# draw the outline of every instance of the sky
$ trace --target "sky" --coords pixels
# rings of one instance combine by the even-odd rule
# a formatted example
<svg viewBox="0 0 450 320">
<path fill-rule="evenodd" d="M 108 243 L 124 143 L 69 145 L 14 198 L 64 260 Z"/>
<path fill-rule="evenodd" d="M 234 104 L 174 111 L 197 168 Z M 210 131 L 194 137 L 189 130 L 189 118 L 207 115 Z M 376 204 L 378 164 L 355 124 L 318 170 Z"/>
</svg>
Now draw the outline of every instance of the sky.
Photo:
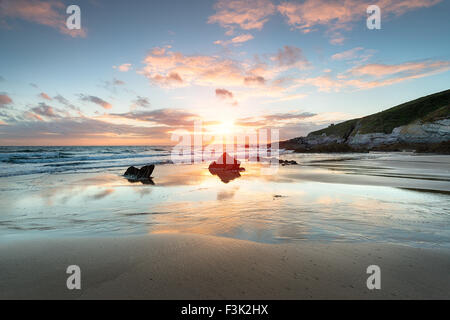
<svg viewBox="0 0 450 320">
<path fill-rule="evenodd" d="M 259 129 L 277 129 L 281 139 L 293 138 L 344 120 L 371 114 L 422 96 L 449 89 L 450 77 L 450 44 L 448 40 L 450 0 L 381 0 L 377 1 L 353 0 L 307 0 L 303 1 L 265 0 L 113 1 L 90 0 L 82 1 L 0 0 L 0 145 L 174 145 L 170 135 L 179 130 L 192 131 L 195 121 L 201 121 L 206 132 L 211 134 L 238 133 Z M 67 7 L 72 4 L 79 5 L 81 29 L 69 30 L 66 25 Z M 368 29 L 367 24 L 367 7 L 374 4 L 380 7 L 381 29 Z"/>
</svg>

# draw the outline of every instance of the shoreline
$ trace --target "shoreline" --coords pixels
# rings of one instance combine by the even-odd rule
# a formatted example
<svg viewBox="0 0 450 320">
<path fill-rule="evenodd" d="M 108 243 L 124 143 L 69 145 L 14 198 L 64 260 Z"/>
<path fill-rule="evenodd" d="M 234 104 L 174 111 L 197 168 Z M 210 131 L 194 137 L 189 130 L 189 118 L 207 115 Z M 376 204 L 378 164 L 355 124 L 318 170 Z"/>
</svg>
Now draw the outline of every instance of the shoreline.
<svg viewBox="0 0 450 320">
<path fill-rule="evenodd" d="M 0 245 L 2 260 L 0 267 L 0 299 L 294 299 L 450 299 L 450 279 L 447 274 L 450 267 L 450 249 L 427 249 L 389 244 L 365 243 L 309 242 L 290 244 L 263 244 L 249 241 L 202 235 L 165 233 L 140 236 L 64 239 L 30 239 Z M 81 269 L 81 290 L 67 290 L 66 285 L 68 265 L 79 265 Z M 381 269 L 381 290 L 367 290 L 366 283 L 368 276 L 366 270 L 369 265 L 378 265 Z"/>
</svg>

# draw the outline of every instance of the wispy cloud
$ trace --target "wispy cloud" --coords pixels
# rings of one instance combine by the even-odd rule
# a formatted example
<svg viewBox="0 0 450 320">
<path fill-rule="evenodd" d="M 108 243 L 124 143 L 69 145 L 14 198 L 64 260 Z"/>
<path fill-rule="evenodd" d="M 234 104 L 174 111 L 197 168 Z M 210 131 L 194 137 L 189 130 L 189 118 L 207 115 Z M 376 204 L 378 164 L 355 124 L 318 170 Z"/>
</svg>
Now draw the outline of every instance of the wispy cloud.
<svg viewBox="0 0 450 320">
<path fill-rule="evenodd" d="M 243 34 L 238 36 L 237 36 L 229 40 L 223 41 L 225 40 L 218 40 L 214 42 L 214 44 L 218 44 L 226 46 L 227 45 L 231 44 L 238 45 L 248 41 L 254 38 L 253 35 L 249 34 Z"/>
<path fill-rule="evenodd" d="M 116 69 L 121 72 L 127 72 L 131 69 L 132 65 L 131 63 L 125 63 L 118 66 L 115 66 L 114 64 L 113 69 Z"/>
<path fill-rule="evenodd" d="M 49 95 L 44 92 L 43 92 L 39 94 L 39 97 L 43 99 L 51 101 L 52 99 Z"/>
<path fill-rule="evenodd" d="M 111 109 L 112 107 L 112 105 L 108 102 L 96 96 L 80 94 L 79 96 L 81 100 L 94 103 L 100 106 L 105 109 Z"/>
<path fill-rule="evenodd" d="M 407 62 L 399 64 L 367 64 L 354 67 L 334 78 L 328 74 L 315 77 L 301 79 L 297 79 L 296 82 L 301 85 L 312 85 L 318 88 L 319 91 L 327 92 L 334 91 L 339 91 L 346 88 L 363 89 L 369 89 L 377 87 L 386 86 L 413 79 L 417 79 L 450 70 L 450 61 L 441 61 L 425 60 L 417 62 Z"/>
<path fill-rule="evenodd" d="M 407 62 L 399 64 L 390 65 L 386 64 L 368 64 L 352 68 L 349 72 L 354 75 L 381 77 L 396 75 L 404 76 L 407 75 L 414 75 L 427 74 L 431 72 L 442 72 L 448 70 L 450 66 L 450 61 L 441 61 L 425 60 L 427 61 L 413 62 Z"/>
<path fill-rule="evenodd" d="M 208 23 L 217 23 L 228 30 L 227 34 L 232 35 L 234 28 L 238 27 L 244 30 L 256 29 L 261 30 L 264 25 L 268 20 L 269 16 L 276 12 L 276 6 L 269 0 L 218 0 L 214 7 L 216 11 L 216 13 L 208 18 Z"/>
<path fill-rule="evenodd" d="M 277 54 L 271 58 L 274 61 L 281 67 L 294 67 L 302 68 L 308 65 L 309 63 L 305 56 L 303 54 L 301 49 L 296 47 L 290 46 L 284 46 L 283 49 L 279 49 Z"/>
<path fill-rule="evenodd" d="M 136 107 L 141 107 L 145 108 L 150 106 L 150 102 L 148 98 L 139 96 L 133 101 L 133 106 Z"/>
</svg>

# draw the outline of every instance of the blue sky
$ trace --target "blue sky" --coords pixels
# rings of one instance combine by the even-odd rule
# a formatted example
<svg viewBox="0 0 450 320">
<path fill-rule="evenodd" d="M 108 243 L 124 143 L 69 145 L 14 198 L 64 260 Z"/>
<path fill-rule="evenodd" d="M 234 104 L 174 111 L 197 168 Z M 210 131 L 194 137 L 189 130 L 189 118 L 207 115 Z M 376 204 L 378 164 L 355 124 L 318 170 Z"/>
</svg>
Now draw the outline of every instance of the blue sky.
<svg viewBox="0 0 450 320">
<path fill-rule="evenodd" d="M 3 0 L 0 5 L 0 37 L 2 44 L 0 67 L 0 144 L 36 145 L 43 144 L 168 144 L 172 130 L 189 128 L 195 119 L 200 119 L 214 127 L 222 122 L 238 124 L 242 127 L 275 127 L 280 129 L 281 138 L 300 136 L 334 122 L 370 114 L 418 97 L 447 89 L 450 82 L 450 42 L 445 38 L 449 27 L 450 1 L 428 0 L 419 1 L 383 0 L 374 3 L 354 0 L 338 1 L 317 0 L 292 1 L 258 0 L 209 1 L 203 0 L 181 1 L 77 1 Z M 75 2 L 81 9 L 82 31 L 71 32 L 65 28 L 66 7 Z M 381 30 L 369 30 L 366 26 L 367 4 L 378 4 L 381 10 Z"/>
</svg>

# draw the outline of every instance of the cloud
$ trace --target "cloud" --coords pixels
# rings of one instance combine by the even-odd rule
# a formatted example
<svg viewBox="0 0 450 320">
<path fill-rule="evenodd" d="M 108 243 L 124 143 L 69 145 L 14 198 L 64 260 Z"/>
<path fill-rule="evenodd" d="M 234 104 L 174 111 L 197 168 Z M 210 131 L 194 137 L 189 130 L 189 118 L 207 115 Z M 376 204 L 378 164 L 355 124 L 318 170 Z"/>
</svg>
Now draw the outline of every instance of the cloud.
<svg viewBox="0 0 450 320">
<path fill-rule="evenodd" d="M 8 95 L 4 94 L 0 94 L 0 107 L 3 107 L 12 103 L 13 102 L 12 100 Z"/>
<path fill-rule="evenodd" d="M 237 45 L 248 41 L 254 38 L 253 35 L 249 34 L 244 34 L 237 36 L 227 41 L 223 41 L 219 40 L 215 41 L 214 44 L 218 44 L 226 46 L 226 45 L 233 44 Z"/>
<path fill-rule="evenodd" d="M 44 116 L 50 118 L 58 118 L 61 116 L 57 114 L 56 114 L 54 109 L 50 106 L 49 106 L 44 103 L 40 103 L 38 107 L 35 107 L 31 109 L 32 112 L 40 116 Z M 42 120 L 42 119 L 43 118 L 39 119 Z"/>
<path fill-rule="evenodd" d="M 365 49 L 362 47 L 357 47 L 352 49 L 337 53 L 333 55 L 332 55 L 331 59 L 335 61 L 345 61 L 349 63 L 357 64 L 361 64 L 367 62 L 373 55 L 376 51 L 376 50 L 369 49 Z"/>
<path fill-rule="evenodd" d="M 306 33 L 316 30 L 316 27 L 321 26 L 325 27 L 328 33 L 331 37 L 332 44 L 341 44 L 345 38 L 341 35 L 341 31 L 352 29 L 352 23 L 366 17 L 366 8 L 373 3 L 369 1 L 353 0 L 346 0 L 344 4 L 340 1 L 328 0 L 307 0 L 302 2 L 282 2 L 277 6 L 277 10 L 285 17 L 288 24 L 294 28 Z M 384 16 L 399 16 L 411 10 L 430 7 L 442 1 L 440 0 L 380 0 L 376 3 L 381 9 Z"/>
<path fill-rule="evenodd" d="M 251 86 L 258 85 L 264 85 L 266 81 L 265 81 L 264 77 L 258 76 L 249 76 L 244 78 L 244 84 L 247 85 Z"/>
<path fill-rule="evenodd" d="M 151 79 L 156 83 L 162 86 L 168 86 L 166 87 L 175 86 L 182 86 L 184 82 L 179 73 L 175 72 L 171 72 L 167 75 L 162 75 L 158 74 L 152 77 Z"/>
<path fill-rule="evenodd" d="M 90 118 L 83 116 L 74 117 L 55 108 L 51 107 L 41 102 L 37 107 L 23 113 L 23 117 L 0 126 L 0 138 L 5 145 L 110 145 L 117 144 L 121 145 L 156 144 L 171 145 L 170 138 L 171 132 L 178 129 L 192 130 L 194 121 L 201 120 L 206 127 L 219 124 L 221 122 L 211 120 L 207 121 L 198 115 L 181 109 L 161 109 L 150 111 L 136 111 L 123 113 L 104 115 L 100 117 Z M 235 124 L 249 129 L 264 128 L 280 128 L 280 138 L 290 138 L 301 135 L 307 130 L 311 131 L 321 128 L 326 124 L 340 120 L 342 117 L 334 115 L 315 114 L 307 112 L 292 111 L 294 112 L 268 114 L 252 117 L 236 119 Z M 125 123 L 122 119 L 128 119 Z M 224 93 L 227 97 L 231 95 Z"/>
<path fill-rule="evenodd" d="M 235 122 L 236 126 L 237 125 L 248 127 L 258 127 L 256 128 L 265 127 L 279 127 L 288 124 L 297 123 L 306 119 L 316 116 L 316 114 L 307 112 L 292 112 L 290 113 L 281 113 L 262 115 L 264 116 L 242 118 Z"/>
<path fill-rule="evenodd" d="M 233 98 L 233 93 L 225 89 L 215 89 L 216 97 L 223 99 Z"/>
<path fill-rule="evenodd" d="M 450 61 L 439 61 L 425 60 L 427 61 L 415 62 L 408 62 L 394 65 L 380 64 L 368 64 L 361 66 L 353 67 L 349 72 L 355 75 L 366 76 L 381 77 L 393 75 L 397 74 L 408 75 L 417 75 L 425 72 L 426 73 L 433 72 L 435 71 L 440 72 L 448 70 L 450 66 Z"/>
<path fill-rule="evenodd" d="M 333 59 L 331 60 L 350 60 L 356 58 L 362 50 L 364 50 L 365 49 L 361 47 L 357 47 L 346 51 L 334 54 L 331 58 Z"/>
<path fill-rule="evenodd" d="M 148 98 L 143 97 L 139 96 L 134 100 L 134 104 L 137 106 L 142 107 L 146 107 L 150 106 L 150 102 L 149 102 Z"/>
<path fill-rule="evenodd" d="M 117 66 L 113 66 L 113 69 L 116 69 L 120 71 L 121 72 L 126 72 L 130 70 L 132 66 L 132 64 L 130 63 L 124 63 L 124 64 Z"/>
<path fill-rule="evenodd" d="M 98 97 L 90 95 L 85 95 L 81 94 L 79 95 L 81 99 L 81 100 L 91 102 L 96 104 L 100 106 L 105 109 L 111 109 L 112 107 L 112 105 L 104 100 Z"/>
<path fill-rule="evenodd" d="M 228 34 L 232 34 L 234 28 L 238 27 L 244 30 L 256 29 L 261 30 L 264 25 L 268 20 L 268 17 L 274 13 L 276 8 L 270 0 L 219 0 L 214 6 L 216 13 L 208 18 L 208 23 L 216 23 L 228 29 Z"/>
<path fill-rule="evenodd" d="M 45 1 L 35 0 L 2 0 L 0 3 L 0 19 L 4 19 L 8 18 L 13 19 L 20 19 L 43 25 L 57 29 L 61 33 L 69 35 L 73 37 L 86 37 L 86 28 L 82 28 L 79 30 L 71 30 L 67 28 L 66 23 L 67 15 L 64 13 L 67 7 L 63 2 L 54 0 Z"/>
<path fill-rule="evenodd" d="M 168 131 L 169 127 L 154 127 L 136 126 L 124 124 L 116 124 L 104 121 L 82 117 L 65 117 L 61 118 L 54 118 L 49 121 L 24 121 L 12 123 L 4 126 L 0 126 L 0 138 L 5 145 L 92 145 L 119 144 L 123 145 L 156 143 L 157 144 L 166 144 L 170 136 Z"/>
<path fill-rule="evenodd" d="M 297 79 L 296 82 L 301 85 L 312 85 L 317 87 L 319 91 L 327 92 L 334 91 L 336 92 L 346 88 L 367 89 L 390 85 L 405 81 L 424 77 L 450 70 L 450 61 L 440 61 L 426 60 L 417 62 L 408 62 L 390 65 L 384 64 L 368 64 L 354 67 L 342 74 L 338 75 L 338 78 L 334 78 L 329 75 L 324 75 L 316 77 L 303 79 Z"/>
<path fill-rule="evenodd" d="M 215 90 L 216 97 L 220 99 L 228 101 L 234 106 L 238 105 L 238 102 L 235 100 L 232 92 L 225 89 L 221 89 L 219 88 Z"/>
<path fill-rule="evenodd" d="M 307 59 L 304 56 L 301 49 L 296 47 L 290 46 L 284 46 L 283 49 L 279 49 L 277 54 L 271 58 L 273 61 L 277 62 L 279 66 L 283 67 L 287 66 L 291 67 L 295 66 L 300 68 L 304 67 L 309 64 Z"/>
<path fill-rule="evenodd" d="M 80 112 L 80 109 L 72 104 L 65 98 L 61 95 L 57 94 L 59 95 L 56 96 L 52 98 L 54 99 L 65 106 L 73 110 Z"/>
<path fill-rule="evenodd" d="M 112 82 L 113 85 L 124 85 L 125 83 L 124 81 L 114 78 Z"/>
<path fill-rule="evenodd" d="M 114 78 L 110 81 L 104 81 L 103 84 L 99 85 L 103 88 L 104 88 L 114 94 L 116 94 L 118 90 L 117 89 L 117 88 L 125 85 L 125 82 L 121 80 Z"/>
<path fill-rule="evenodd" d="M 303 68 L 310 65 L 302 53 L 301 49 L 289 46 L 286 46 L 271 57 L 266 56 L 261 59 L 257 57 L 253 60 L 240 61 L 219 56 L 193 55 L 187 56 L 180 52 L 175 52 L 168 50 L 152 50 L 144 59 L 144 68 L 138 72 L 148 78 L 152 84 L 164 87 L 183 87 L 193 85 L 216 87 L 237 87 L 242 88 L 243 84 L 250 87 L 265 86 L 272 90 L 277 90 L 280 88 L 270 87 L 270 82 L 280 73 L 292 68 Z"/>
<path fill-rule="evenodd" d="M 39 98 L 40 97 L 43 99 L 51 101 L 52 99 L 51 97 L 46 94 L 46 93 L 43 92 L 39 94 Z"/>
<path fill-rule="evenodd" d="M 152 52 L 145 57 L 144 61 L 145 67 L 139 72 L 144 75 L 154 84 L 164 87 L 177 87 L 197 84 L 195 85 L 216 86 L 241 85 L 244 74 L 243 66 L 239 63 L 229 59 L 225 59 L 215 56 L 198 55 L 186 56 L 181 53 L 166 50 L 157 54 Z"/>
<path fill-rule="evenodd" d="M 173 127 L 181 127 L 192 126 L 193 122 L 196 120 L 202 119 L 198 115 L 183 110 L 175 109 L 159 109 L 151 111 L 134 111 L 126 113 L 115 114 L 111 114 L 108 116 L 119 118 L 123 118 L 135 120 Z"/>
</svg>

